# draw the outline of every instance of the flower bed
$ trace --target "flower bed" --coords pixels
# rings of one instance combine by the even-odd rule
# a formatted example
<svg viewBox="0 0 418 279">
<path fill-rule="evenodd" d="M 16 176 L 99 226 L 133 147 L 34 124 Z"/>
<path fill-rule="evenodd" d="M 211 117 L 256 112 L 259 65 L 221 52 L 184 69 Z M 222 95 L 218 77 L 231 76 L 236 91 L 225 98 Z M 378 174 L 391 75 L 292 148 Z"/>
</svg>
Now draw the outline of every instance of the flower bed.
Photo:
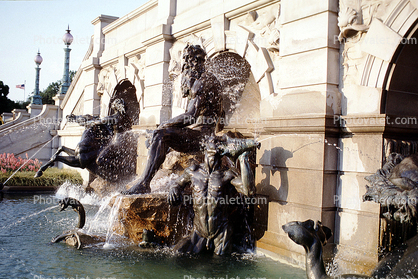
<svg viewBox="0 0 418 279">
<path fill-rule="evenodd" d="M 22 171 L 20 172 L 29 171 L 34 171 L 40 168 L 42 164 L 38 159 L 33 160 L 28 158 L 27 152 L 26 155 L 26 159 L 24 159 L 19 156 L 20 157 L 14 157 L 16 156 L 12 153 L 2 153 L 4 154 L 0 154 L 0 171 L 4 174 L 8 172 L 13 172 L 17 170 Z"/>
<path fill-rule="evenodd" d="M 6 186 L 61 186 L 66 180 L 74 184 L 82 184 L 83 180 L 80 174 L 76 170 L 52 168 L 47 169 L 41 177 L 34 178 L 36 171 L 41 167 L 42 163 L 36 159 L 33 160 L 28 158 L 26 153 L 26 160 L 11 153 L 0 154 L 0 182 L 4 183 L 10 176 L 12 176 L 7 182 Z"/>
</svg>

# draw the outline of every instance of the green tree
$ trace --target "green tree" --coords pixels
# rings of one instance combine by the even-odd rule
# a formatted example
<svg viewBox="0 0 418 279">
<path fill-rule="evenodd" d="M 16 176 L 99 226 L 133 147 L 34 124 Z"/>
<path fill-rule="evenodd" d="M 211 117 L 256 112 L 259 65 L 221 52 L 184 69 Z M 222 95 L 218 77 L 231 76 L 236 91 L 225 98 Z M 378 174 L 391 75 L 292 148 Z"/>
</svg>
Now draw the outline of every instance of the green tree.
<svg viewBox="0 0 418 279">
<path fill-rule="evenodd" d="M 0 96 L 2 96 L 7 97 L 7 96 L 9 93 L 9 87 L 8 85 L 4 85 L 3 81 L 0 81 Z"/>
<path fill-rule="evenodd" d="M 17 103 L 11 100 L 7 97 L 9 93 L 9 86 L 4 84 L 3 81 L 0 81 L 0 114 L 4 113 L 5 112 L 10 112 L 14 109 L 17 109 L 22 108 L 20 103 Z"/>
<path fill-rule="evenodd" d="M 56 81 L 58 82 L 54 82 L 50 83 L 46 89 L 40 92 L 40 96 L 42 97 L 42 104 L 55 104 L 55 102 L 52 98 L 57 94 L 60 88 L 62 82 L 60 81 Z"/>
<path fill-rule="evenodd" d="M 58 81 L 50 83 L 47 88 L 40 92 L 40 96 L 42 97 L 42 103 L 45 104 L 55 104 L 55 102 L 52 98 L 59 92 L 62 82 L 62 80 L 58 80 Z M 70 77 L 70 82 L 72 81 L 76 73 L 76 71 L 70 71 L 69 75 Z"/>
</svg>

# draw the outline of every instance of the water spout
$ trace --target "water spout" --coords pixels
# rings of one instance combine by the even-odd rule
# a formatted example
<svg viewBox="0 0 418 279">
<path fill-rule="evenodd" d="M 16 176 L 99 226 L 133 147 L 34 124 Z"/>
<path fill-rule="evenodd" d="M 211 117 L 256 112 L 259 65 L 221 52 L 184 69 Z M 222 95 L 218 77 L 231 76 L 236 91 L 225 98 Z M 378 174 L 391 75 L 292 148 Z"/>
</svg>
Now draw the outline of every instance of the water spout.
<svg viewBox="0 0 418 279">
<path fill-rule="evenodd" d="M 0 230 L 1 231 L 5 229 L 7 229 L 16 225 L 23 222 L 24 221 L 28 219 L 38 215 L 42 213 L 53 209 L 58 207 L 60 205 L 55 205 L 47 208 L 23 217 L 18 220 L 15 222 L 5 226 L 1 227 Z"/>
</svg>

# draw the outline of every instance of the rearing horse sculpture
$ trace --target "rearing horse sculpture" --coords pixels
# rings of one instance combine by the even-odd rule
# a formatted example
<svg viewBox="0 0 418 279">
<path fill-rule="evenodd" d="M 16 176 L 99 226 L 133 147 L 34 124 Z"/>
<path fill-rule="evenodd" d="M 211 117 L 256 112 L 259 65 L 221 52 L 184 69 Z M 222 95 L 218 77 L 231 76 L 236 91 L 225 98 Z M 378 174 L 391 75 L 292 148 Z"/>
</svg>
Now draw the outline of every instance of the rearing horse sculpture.
<svg viewBox="0 0 418 279">
<path fill-rule="evenodd" d="M 135 174 L 136 162 L 136 150 L 137 136 L 130 130 L 132 126 L 132 122 L 126 111 L 125 103 L 123 99 L 115 99 L 111 105 L 111 109 L 116 112 L 109 116 L 103 118 L 93 117 L 90 115 L 77 116 L 73 115 L 67 116 L 67 121 L 77 122 L 78 124 L 86 127 L 76 148 L 72 149 L 64 146 L 60 147 L 47 163 L 42 166 L 34 176 L 39 178 L 47 168 L 51 166 L 56 162 L 61 162 L 70 166 L 80 168 L 85 168 L 91 173 L 111 182 L 116 182 L 125 180 Z M 71 156 L 60 156 L 60 152 L 64 152 Z"/>
</svg>

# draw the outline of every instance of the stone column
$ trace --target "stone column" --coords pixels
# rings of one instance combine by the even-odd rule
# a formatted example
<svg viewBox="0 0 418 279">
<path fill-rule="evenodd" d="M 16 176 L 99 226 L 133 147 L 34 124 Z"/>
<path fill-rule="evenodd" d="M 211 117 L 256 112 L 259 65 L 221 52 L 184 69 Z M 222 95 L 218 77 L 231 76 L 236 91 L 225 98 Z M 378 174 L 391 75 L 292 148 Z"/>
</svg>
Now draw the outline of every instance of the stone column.
<svg viewBox="0 0 418 279">
<path fill-rule="evenodd" d="M 167 86 L 169 82 L 168 70 L 169 60 L 169 49 L 171 46 L 171 42 L 163 40 L 148 46 L 146 50 L 145 79 L 144 108 L 140 115 L 140 125 L 143 125 L 151 127 L 155 127 L 155 125 L 171 118 L 171 102 L 170 104 L 171 96 Z"/>
<path fill-rule="evenodd" d="M 85 85 L 84 92 L 84 114 L 99 115 L 100 113 L 100 97 L 97 93 L 98 76 L 101 69 L 100 60 L 106 43 L 105 36 L 103 33 L 103 28 L 118 18 L 111 16 L 101 15 L 93 20 L 92 23 L 94 25 L 93 48 L 92 53 L 88 59 L 84 61 L 82 65 L 83 67 L 85 78 L 83 79 L 90 81 L 90 83 Z"/>
<path fill-rule="evenodd" d="M 158 5 L 158 18 L 155 26 L 146 32 L 146 39 L 141 43 L 146 47 L 145 60 L 144 108 L 140 113 L 140 125 L 141 129 L 147 128 L 151 129 L 155 129 L 156 125 L 172 117 L 171 102 L 171 92 L 168 85 L 169 81 L 169 75 L 168 70 L 170 59 L 169 49 L 171 48 L 173 39 L 171 35 L 170 25 L 175 14 L 175 0 L 159 0 Z M 141 135 L 138 145 L 138 150 L 137 173 L 141 175 L 146 163 L 148 150 L 144 147 L 145 137 Z"/>
<path fill-rule="evenodd" d="M 262 123 L 261 149 L 257 151 L 258 166 L 256 171 L 257 194 L 268 195 L 269 201 L 267 212 L 269 218 L 265 224 L 266 231 L 261 239 L 257 242 L 257 246 L 286 256 L 300 262 L 305 262 L 305 251 L 288 238 L 281 226 L 290 221 L 320 220 L 334 231 L 334 224 L 336 208 L 333 200 L 337 183 L 338 135 L 338 126 L 332 122 L 334 114 L 340 115 L 340 95 L 338 90 L 339 78 L 339 43 L 332 40 L 333 36 L 338 34 L 337 17 L 338 1 L 282 0 L 280 16 L 280 55 L 278 65 L 273 71 L 279 71 L 273 94 L 261 102 L 260 114 L 267 119 Z"/>
</svg>

